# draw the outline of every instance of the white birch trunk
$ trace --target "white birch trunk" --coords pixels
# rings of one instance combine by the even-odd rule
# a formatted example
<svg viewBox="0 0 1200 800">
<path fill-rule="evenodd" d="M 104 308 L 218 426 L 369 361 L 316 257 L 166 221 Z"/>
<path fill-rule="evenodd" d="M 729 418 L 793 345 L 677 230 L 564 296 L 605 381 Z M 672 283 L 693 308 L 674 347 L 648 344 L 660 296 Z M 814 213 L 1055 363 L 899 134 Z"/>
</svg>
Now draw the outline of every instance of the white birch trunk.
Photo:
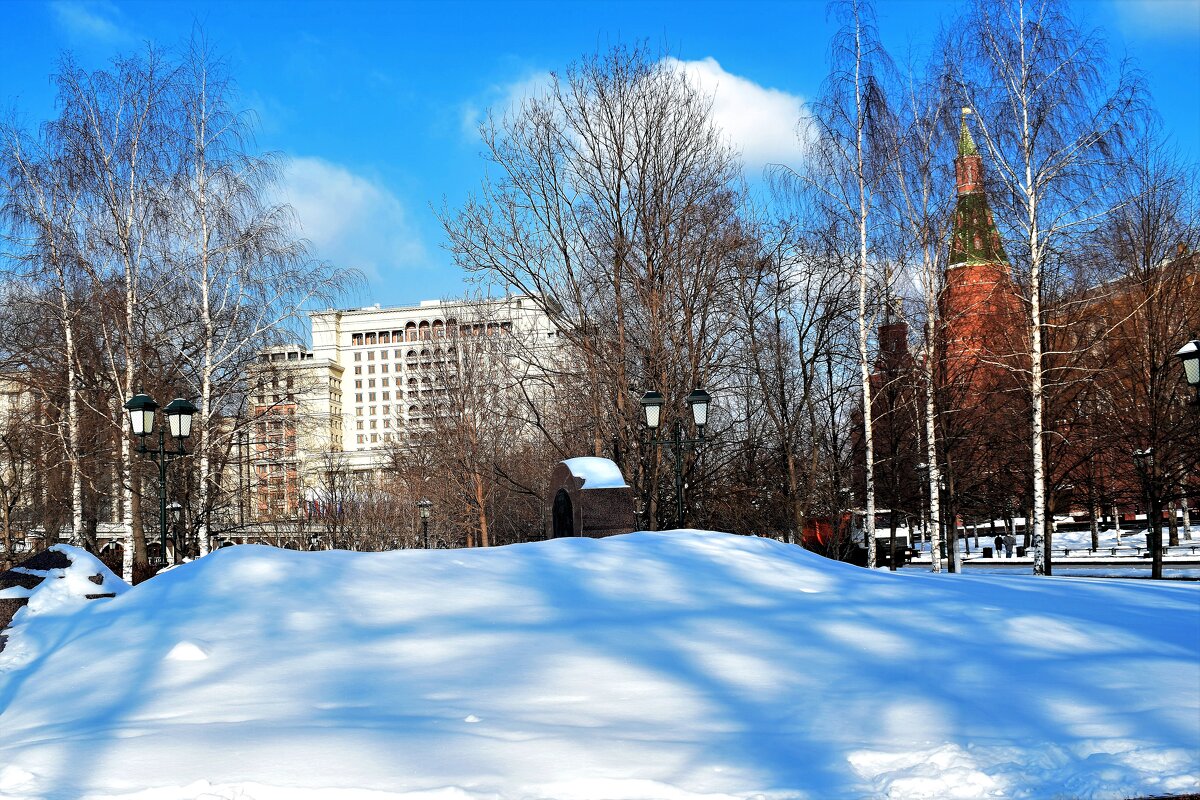
<svg viewBox="0 0 1200 800">
<path fill-rule="evenodd" d="M 1041 331 L 1042 325 L 1042 313 L 1040 303 L 1040 290 L 1043 244 L 1040 239 L 1038 204 L 1040 188 L 1034 173 L 1033 133 L 1030 120 L 1030 97 L 1023 91 L 1019 96 L 1021 112 L 1021 153 L 1024 164 L 1024 190 L 1028 213 L 1028 240 L 1030 259 L 1030 311 L 1028 332 L 1030 340 L 1031 454 L 1032 490 L 1031 546 L 1034 552 L 1034 575 L 1046 574 L 1046 556 L 1043 545 L 1043 534 L 1045 522 L 1045 480 L 1043 403 L 1044 399 Z M 1025 33 L 1025 5 L 1022 1 L 1019 5 L 1020 67 L 1023 87 L 1027 86 L 1028 62 Z"/>
<path fill-rule="evenodd" d="M 63 328 L 65 351 L 67 366 L 67 389 L 68 393 L 67 414 L 66 448 L 68 457 L 68 465 L 71 472 L 72 524 L 69 544 L 80 547 L 83 540 L 83 498 L 82 475 L 79 464 L 78 449 L 79 433 L 78 376 L 75 364 L 75 353 L 74 330 L 69 317 L 65 293 L 60 295 L 64 324 Z"/>
<path fill-rule="evenodd" d="M 132 486 L 133 452 L 130 437 L 124 433 L 123 406 L 124 399 L 132 397 L 134 382 L 134 357 L 132 345 L 134 341 L 134 317 L 136 309 L 136 294 L 132 234 L 135 191 L 132 175 L 136 173 L 136 150 L 131 172 L 131 184 L 129 206 L 124 231 L 124 290 L 125 294 L 124 347 L 125 352 L 122 397 L 117 398 L 117 416 L 122 445 L 121 452 L 123 478 L 122 485 L 122 496 L 124 510 L 123 531 L 125 546 L 123 554 L 122 577 L 128 583 L 133 584 L 133 572 L 135 541 L 133 521 L 133 490 Z"/>
<path fill-rule="evenodd" d="M 76 362 L 75 332 L 71 312 L 71 305 L 66 293 L 67 277 L 60 261 L 58 249 L 54 247 L 52 258 L 55 263 L 59 309 L 62 324 L 65 362 L 67 374 L 67 401 L 64 449 L 71 475 L 71 527 L 69 542 L 72 546 L 80 546 L 83 541 L 83 499 L 82 476 L 79 461 L 80 424 L 79 403 L 79 378 Z"/>
<path fill-rule="evenodd" d="M 940 496 L 939 491 L 940 473 L 937 463 L 936 432 L 936 412 L 933 391 L 933 347 L 930 343 L 929 352 L 924 369 L 927 389 L 925 407 L 926 449 L 926 462 L 928 466 L 928 484 L 930 499 L 930 521 L 928 532 L 931 548 L 931 563 L 933 572 L 942 572 L 940 554 L 941 541 L 940 530 Z M 933 343 L 934 314 L 929 314 L 927 323 L 928 337 L 927 341 Z"/>
<path fill-rule="evenodd" d="M 863 56 L 861 46 L 861 28 L 855 9 L 855 79 L 856 175 L 858 187 L 859 283 L 858 314 L 860 367 L 861 371 L 865 469 L 865 512 L 863 530 L 866 542 L 868 567 L 873 569 L 876 562 L 874 460 L 872 405 L 872 394 L 870 380 L 870 364 L 868 347 L 869 325 L 867 314 L 868 263 L 868 225 L 870 200 L 865 178 L 864 145 L 865 112 L 863 104 L 860 68 Z"/>
<path fill-rule="evenodd" d="M 1046 555 L 1043 545 L 1043 534 L 1045 522 L 1045 501 L 1044 423 L 1043 410 L 1044 397 L 1042 361 L 1040 290 L 1040 270 L 1042 257 L 1036 213 L 1037 192 L 1032 183 L 1032 164 L 1027 160 L 1027 186 L 1029 190 L 1031 263 L 1029 336 L 1030 340 L 1031 454 L 1031 465 L 1033 486 L 1031 546 L 1034 551 L 1034 574 L 1041 575 L 1046 573 Z"/>
<path fill-rule="evenodd" d="M 200 224 L 200 283 L 201 321 L 203 332 L 203 349 L 201 366 L 201 393 L 199 415 L 201 422 L 198 445 L 199 461 L 199 500 L 200 524 L 197 534 L 200 557 L 209 555 L 209 514 L 212 503 L 212 484 L 210 478 L 212 448 L 209 423 L 212 406 L 212 378 L 213 370 L 214 328 L 210 303 L 210 281 L 209 268 L 210 238 L 206 206 L 207 172 L 206 168 L 207 126 L 207 72 L 202 74 L 199 90 L 200 107 L 197 142 L 197 193 Z"/>
</svg>

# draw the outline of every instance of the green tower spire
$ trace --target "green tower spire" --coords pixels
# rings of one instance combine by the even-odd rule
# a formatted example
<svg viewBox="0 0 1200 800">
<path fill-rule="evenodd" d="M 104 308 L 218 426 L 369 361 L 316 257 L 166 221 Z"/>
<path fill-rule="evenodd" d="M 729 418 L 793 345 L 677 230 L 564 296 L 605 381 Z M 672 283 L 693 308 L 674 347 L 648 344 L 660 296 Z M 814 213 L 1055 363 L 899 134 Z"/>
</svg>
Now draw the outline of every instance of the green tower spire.
<svg viewBox="0 0 1200 800">
<path fill-rule="evenodd" d="M 984 191 L 982 172 L 982 160 L 967 123 L 967 117 L 972 111 L 968 108 L 963 108 L 957 156 L 955 162 L 958 197 L 950 248 L 950 266 L 971 263 L 1007 263 L 1007 259 L 996 228 Z"/>
<path fill-rule="evenodd" d="M 962 117 L 958 149 L 958 156 L 978 156 L 979 153 L 966 121 L 967 116 L 972 113 L 971 109 L 964 107 L 962 110 Z"/>
</svg>

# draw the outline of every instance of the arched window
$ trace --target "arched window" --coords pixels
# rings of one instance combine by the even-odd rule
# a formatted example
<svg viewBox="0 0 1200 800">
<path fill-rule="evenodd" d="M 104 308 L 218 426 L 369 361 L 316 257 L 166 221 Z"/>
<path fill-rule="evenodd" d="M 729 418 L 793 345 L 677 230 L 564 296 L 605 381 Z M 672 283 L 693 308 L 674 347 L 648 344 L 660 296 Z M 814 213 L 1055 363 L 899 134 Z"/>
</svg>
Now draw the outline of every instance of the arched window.
<svg viewBox="0 0 1200 800">
<path fill-rule="evenodd" d="M 444 338 L 445 334 L 444 323 L 440 320 L 434 320 L 432 327 L 433 331 L 433 338 L 438 339 Z"/>
<path fill-rule="evenodd" d="M 411 342 L 417 340 L 417 326 L 415 322 L 408 322 L 405 327 L 405 340 Z"/>
<path fill-rule="evenodd" d="M 430 323 L 427 321 L 422 321 L 419 325 L 419 340 L 428 340 L 431 338 L 430 333 Z"/>
</svg>

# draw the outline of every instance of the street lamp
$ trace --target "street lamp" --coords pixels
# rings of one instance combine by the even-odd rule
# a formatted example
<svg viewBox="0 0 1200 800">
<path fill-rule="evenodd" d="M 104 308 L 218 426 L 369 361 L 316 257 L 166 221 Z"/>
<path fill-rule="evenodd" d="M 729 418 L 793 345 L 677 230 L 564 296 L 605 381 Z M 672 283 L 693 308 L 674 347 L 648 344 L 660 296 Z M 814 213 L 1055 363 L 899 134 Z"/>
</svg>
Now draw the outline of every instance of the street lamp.
<svg viewBox="0 0 1200 800">
<path fill-rule="evenodd" d="M 173 549 L 176 559 L 180 558 L 181 546 L 181 533 L 182 507 L 178 502 L 173 501 L 168 505 L 167 509 L 171 527 L 171 539 L 173 543 Z"/>
<path fill-rule="evenodd" d="M 1161 513 L 1157 508 L 1157 498 L 1155 490 L 1155 463 L 1153 447 L 1133 452 L 1133 460 L 1142 479 L 1147 502 L 1147 543 L 1152 555 L 1152 578 L 1162 579 L 1162 559 L 1161 532 L 1159 528 Z"/>
<path fill-rule="evenodd" d="M 686 398 L 697 432 L 697 439 L 684 439 L 682 435 L 682 425 L 679 419 L 674 420 L 672 439 L 652 439 L 648 444 L 656 446 L 671 445 L 675 471 L 676 505 L 676 528 L 682 528 L 684 524 L 683 473 L 683 462 L 684 448 L 695 450 L 705 442 L 704 431 L 707 424 L 707 414 L 711 397 L 705 390 L 696 388 Z M 644 411 L 647 429 L 658 430 L 661 424 L 661 411 L 664 404 L 664 396 L 656 391 L 647 391 L 639 401 Z"/>
<path fill-rule="evenodd" d="M 921 486 L 920 495 L 920 509 L 921 537 L 917 542 L 931 541 L 929 534 L 926 507 L 926 496 L 928 488 L 929 465 L 925 462 L 920 462 L 915 465 L 915 470 Z"/>
<path fill-rule="evenodd" d="M 1183 363 L 1185 381 L 1194 388 L 1196 395 L 1191 404 L 1200 406 L 1200 340 L 1191 340 L 1175 354 Z"/>
<path fill-rule="evenodd" d="M 429 531 L 428 527 L 429 523 L 430 511 L 433 505 L 432 501 L 425 499 L 420 499 L 417 504 L 422 522 L 424 544 L 424 548 L 429 550 Z"/>
<path fill-rule="evenodd" d="M 166 529 L 167 525 L 166 482 L 166 464 L 168 459 L 188 455 L 183 446 L 183 441 L 190 437 L 192 417 L 198 410 L 192 403 L 182 398 L 173 399 L 163 410 L 169 424 L 171 436 L 176 440 L 176 451 L 166 451 L 164 429 L 159 426 L 157 451 L 147 448 L 145 438 L 154 432 L 155 412 L 160 406 L 148 395 L 139 393 L 133 396 L 123 407 L 128 411 L 133 433 L 139 437 L 139 453 L 149 456 L 157 461 L 159 469 L 160 563 L 166 565 Z"/>
</svg>

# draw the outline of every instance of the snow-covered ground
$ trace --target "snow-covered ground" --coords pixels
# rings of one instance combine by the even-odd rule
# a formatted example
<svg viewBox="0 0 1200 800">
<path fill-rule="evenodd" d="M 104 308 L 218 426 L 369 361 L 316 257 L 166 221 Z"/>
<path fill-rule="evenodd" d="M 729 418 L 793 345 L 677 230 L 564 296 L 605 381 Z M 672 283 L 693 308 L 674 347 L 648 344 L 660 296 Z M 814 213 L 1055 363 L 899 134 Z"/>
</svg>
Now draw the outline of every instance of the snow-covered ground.
<svg viewBox="0 0 1200 800">
<path fill-rule="evenodd" d="M 1098 549 L 1093 550 L 1090 530 L 1060 530 L 1055 532 L 1052 542 L 1053 571 L 1056 575 L 1080 577 L 1149 577 L 1152 565 L 1146 545 L 1144 518 L 1133 524 L 1126 523 L 1122 529 L 1101 529 L 1097 538 Z M 1007 558 L 994 547 L 994 534 L 984 525 L 979 527 L 978 541 L 973 535 L 958 539 L 958 549 L 972 574 L 1033 574 L 1033 556 Z M 1200 527 L 1193 525 L 1190 532 L 1180 527 L 1178 545 L 1170 548 L 1165 525 L 1162 532 L 1165 551 L 1163 576 L 1168 579 L 1179 578 L 1200 579 L 1200 569 L 1195 565 L 1200 558 Z M 918 569 L 929 567 L 930 543 L 918 541 L 915 546 L 920 553 L 913 566 Z M 984 557 L 984 547 L 993 549 L 990 559 Z M 1110 565 L 1102 567 L 1096 564 L 1096 560 L 1108 560 Z M 898 537 L 907 536 L 907 529 L 898 529 Z M 1023 534 L 1016 537 L 1017 545 L 1023 544 Z M 1003 521 L 997 520 L 997 528 L 1003 531 Z"/>
<path fill-rule="evenodd" d="M 1200 787 L 1200 584 L 870 571 L 834 562 L 772 540 L 701 532 L 671 532 L 596 539 L 566 539 L 485 550 L 303 553 L 252 546 L 228 548 L 105 600 L 37 603 L 17 615 L 0 662 L 0 798 L 238 798 L 243 800 L 540 798 L 669 800 L 733 798 L 1116 798 L 1195 791 Z"/>
</svg>

